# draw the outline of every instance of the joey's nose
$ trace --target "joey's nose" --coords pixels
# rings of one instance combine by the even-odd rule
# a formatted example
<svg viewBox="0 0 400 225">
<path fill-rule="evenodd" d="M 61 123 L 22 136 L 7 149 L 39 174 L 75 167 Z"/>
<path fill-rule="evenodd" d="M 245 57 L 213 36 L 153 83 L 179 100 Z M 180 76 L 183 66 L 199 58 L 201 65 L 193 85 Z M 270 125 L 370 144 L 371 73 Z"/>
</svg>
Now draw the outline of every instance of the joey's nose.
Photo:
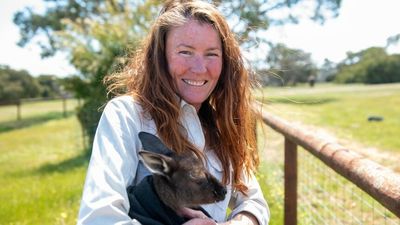
<svg viewBox="0 0 400 225">
<path fill-rule="evenodd" d="M 223 196 L 225 196 L 227 193 L 227 189 L 224 187 L 223 186 L 220 190 L 220 194 Z"/>
<path fill-rule="evenodd" d="M 214 193 L 216 197 L 223 199 L 225 196 L 227 192 L 226 188 L 222 186 L 221 186 L 217 188 L 216 189 Z"/>
</svg>

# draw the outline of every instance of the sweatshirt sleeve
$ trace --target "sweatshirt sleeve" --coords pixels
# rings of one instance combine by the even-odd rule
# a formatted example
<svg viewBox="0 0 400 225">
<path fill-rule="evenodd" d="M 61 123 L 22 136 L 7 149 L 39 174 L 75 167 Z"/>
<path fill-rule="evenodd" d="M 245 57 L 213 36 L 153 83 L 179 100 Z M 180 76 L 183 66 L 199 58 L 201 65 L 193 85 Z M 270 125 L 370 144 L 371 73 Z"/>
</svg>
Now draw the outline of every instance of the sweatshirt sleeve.
<svg viewBox="0 0 400 225">
<path fill-rule="evenodd" d="M 140 122 L 137 114 L 134 109 L 132 100 L 128 101 L 123 101 L 120 99 L 114 99 L 107 104 L 103 112 L 99 122 L 94 140 L 91 157 L 85 181 L 78 220 L 78 224 L 98 225 L 103 224 L 141 224 L 137 221 L 132 219 L 128 216 L 129 208 L 129 200 L 127 194 L 126 187 L 131 183 L 135 176 L 138 164 L 138 158 L 137 153 L 140 147 L 140 142 L 137 136 Z"/>
</svg>

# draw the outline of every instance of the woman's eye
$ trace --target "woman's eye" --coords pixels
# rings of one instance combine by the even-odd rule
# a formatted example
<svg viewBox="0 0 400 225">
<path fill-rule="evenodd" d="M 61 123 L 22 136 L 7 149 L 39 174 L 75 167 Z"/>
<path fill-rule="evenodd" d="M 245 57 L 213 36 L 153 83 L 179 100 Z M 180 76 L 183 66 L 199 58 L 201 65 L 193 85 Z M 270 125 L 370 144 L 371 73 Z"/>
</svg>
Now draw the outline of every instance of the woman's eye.
<svg viewBox="0 0 400 225">
<path fill-rule="evenodd" d="M 182 50 L 184 51 L 179 51 L 179 54 L 187 55 L 191 55 L 191 52 L 190 51 L 186 51 Z"/>
<path fill-rule="evenodd" d="M 218 53 L 208 53 L 207 56 L 216 57 L 220 56 L 219 55 Z"/>
</svg>

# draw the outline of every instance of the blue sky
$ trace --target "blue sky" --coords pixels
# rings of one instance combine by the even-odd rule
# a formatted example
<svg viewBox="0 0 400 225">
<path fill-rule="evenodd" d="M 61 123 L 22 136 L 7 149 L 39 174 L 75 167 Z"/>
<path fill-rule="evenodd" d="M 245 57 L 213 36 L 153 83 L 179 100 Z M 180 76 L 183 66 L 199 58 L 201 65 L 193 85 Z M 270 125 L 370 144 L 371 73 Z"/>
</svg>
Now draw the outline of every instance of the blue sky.
<svg viewBox="0 0 400 225">
<path fill-rule="evenodd" d="M 356 52 L 372 46 L 377 46 L 384 47 L 386 44 L 386 39 L 391 36 L 400 33 L 400 15 L 399 11 L 400 7 L 400 0 L 342 0 L 342 6 L 340 10 L 340 14 L 338 18 L 328 20 L 323 26 L 309 21 L 303 21 L 299 24 L 295 25 L 286 25 L 282 27 L 275 27 L 268 30 L 265 36 L 271 41 L 285 43 L 288 47 L 301 49 L 312 54 L 312 58 L 317 64 L 321 64 L 325 58 L 338 62 L 344 59 L 348 51 Z M 16 44 L 19 38 L 19 33 L 18 29 L 12 22 L 13 14 L 27 6 L 31 6 L 36 10 L 43 10 L 41 0 L 0 0 L 0 32 L 1 36 L 0 49 L 0 64 L 5 64 L 17 69 L 24 69 L 29 71 L 32 75 L 47 74 L 55 74 L 63 76 L 74 73 L 74 69 L 69 65 L 65 56 L 60 54 L 52 58 L 43 60 L 40 57 L 39 47 L 34 44 L 29 45 L 25 48 L 20 48 Z M 390 53 L 400 53 L 400 44 L 389 49 Z"/>
</svg>

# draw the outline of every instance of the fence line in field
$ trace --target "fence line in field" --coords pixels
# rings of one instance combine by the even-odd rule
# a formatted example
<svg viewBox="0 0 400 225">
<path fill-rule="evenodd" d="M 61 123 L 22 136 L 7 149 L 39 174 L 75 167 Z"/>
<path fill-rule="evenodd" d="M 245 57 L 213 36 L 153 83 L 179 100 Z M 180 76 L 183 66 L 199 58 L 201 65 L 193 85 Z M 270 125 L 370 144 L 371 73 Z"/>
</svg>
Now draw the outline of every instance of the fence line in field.
<svg viewBox="0 0 400 225">
<path fill-rule="evenodd" d="M 292 225 L 301 222 L 300 224 L 400 224 L 400 175 L 338 144 L 329 142 L 276 116 L 261 110 L 262 118 L 265 124 L 284 136 L 285 141 L 284 152 L 284 225 Z"/>
<path fill-rule="evenodd" d="M 69 100 L 74 99 L 70 97 L 53 97 L 51 98 L 30 98 L 20 99 L 8 101 L 0 101 L 0 106 L 15 106 L 16 108 L 16 120 L 19 121 L 22 119 L 22 108 L 23 104 L 39 102 L 44 102 L 58 100 L 62 100 L 62 104 L 60 106 L 61 111 L 63 112 L 63 117 L 67 116 L 68 109 L 67 102 Z"/>
</svg>

